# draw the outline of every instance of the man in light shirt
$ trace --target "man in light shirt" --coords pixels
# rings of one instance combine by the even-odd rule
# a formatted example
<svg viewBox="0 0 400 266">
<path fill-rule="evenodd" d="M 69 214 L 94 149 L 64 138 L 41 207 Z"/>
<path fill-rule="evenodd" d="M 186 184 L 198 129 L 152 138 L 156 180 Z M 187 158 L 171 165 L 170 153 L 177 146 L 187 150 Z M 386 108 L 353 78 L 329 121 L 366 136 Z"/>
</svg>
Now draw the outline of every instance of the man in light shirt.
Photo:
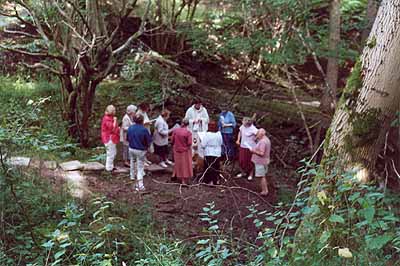
<svg viewBox="0 0 400 266">
<path fill-rule="evenodd" d="M 186 112 L 185 117 L 189 122 L 189 124 L 188 129 L 192 132 L 193 142 L 193 146 L 197 147 L 198 143 L 198 133 L 203 132 L 207 132 L 208 130 L 209 117 L 208 113 L 206 109 L 202 104 L 201 100 L 197 99 L 194 103 Z M 201 154 L 201 149 L 196 149 L 198 150 L 194 150 L 194 154 L 198 153 L 201 158 L 205 155 Z"/>
</svg>

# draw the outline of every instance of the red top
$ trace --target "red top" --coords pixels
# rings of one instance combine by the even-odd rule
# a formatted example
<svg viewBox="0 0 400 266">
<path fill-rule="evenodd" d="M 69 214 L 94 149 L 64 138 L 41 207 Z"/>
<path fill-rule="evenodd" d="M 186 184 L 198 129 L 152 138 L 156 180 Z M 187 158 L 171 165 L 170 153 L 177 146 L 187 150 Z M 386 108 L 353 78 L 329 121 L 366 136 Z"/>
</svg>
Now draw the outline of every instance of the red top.
<svg viewBox="0 0 400 266">
<path fill-rule="evenodd" d="M 172 139 L 173 148 L 175 152 L 179 152 L 179 153 L 188 151 L 191 147 L 192 143 L 192 133 L 185 127 L 181 127 L 173 130 Z"/>
<path fill-rule="evenodd" d="M 120 130 L 118 125 L 114 125 L 114 116 L 110 115 L 104 115 L 102 120 L 101 127 L 101 137 L 103 144 L 107 144 L 110 140 L 116 145 L 119 141 L 119 132 Z"/>
</svg>

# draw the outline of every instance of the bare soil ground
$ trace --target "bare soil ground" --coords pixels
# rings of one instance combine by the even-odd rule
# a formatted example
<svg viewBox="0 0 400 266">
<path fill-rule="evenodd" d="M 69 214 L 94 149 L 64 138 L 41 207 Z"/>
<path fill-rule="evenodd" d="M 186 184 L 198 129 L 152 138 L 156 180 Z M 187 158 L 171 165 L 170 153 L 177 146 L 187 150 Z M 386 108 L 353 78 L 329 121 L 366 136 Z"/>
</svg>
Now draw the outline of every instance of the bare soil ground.
<svg viewBox="0 0 400 266">
<path fill-rule="evenodd" d="M 129 180 L 128 174 L 110 175 L 87 175 L 87 181 L 88 187 L 93 193 L 107 196 L 111 201 L 122 201 L 131 205 L 138 205 L 146 203 L 150 204 L 153 219 L 160 232 L 165 232 L 169 235 L 182 239 L 195 237 L 203 233 L 206 226 L 199 218 L 199 214 L 207 203 L 214 202 L 217 209 L 221 211 L 218 215 L 218 219 L 223 230 L 236 236 L 239 236 L 245 232 L 247 237 L 253 238 L 258 232 L 251 219 L 244 218 L 249 214 L 248 207 L 255 204 L 259 204 L 257 208 L 264 210 L 273 210 L 273 205 L 277 198 L 276 190 L 271 187 L 270 194 L 266 197 L 261 197 L 258 193 L 259 189 L 258 184 L 259 180 L 248 181 L 245 179 L 235 179 L 228 177 L 218 186 L 211 186 L 193 182 L 191 186 L 186 187 L 179 184 L 170 182 L 170 175 L 165 173 L 149 173 L 144 179 L 146 192 L 142 193 L 135 192 L 133 188 L 133 182 Z M 276 175 L 276 171 L 272 170 L 271 176 Z M 280 177 L 279 182 L 283 181 Z"/>
</svg>

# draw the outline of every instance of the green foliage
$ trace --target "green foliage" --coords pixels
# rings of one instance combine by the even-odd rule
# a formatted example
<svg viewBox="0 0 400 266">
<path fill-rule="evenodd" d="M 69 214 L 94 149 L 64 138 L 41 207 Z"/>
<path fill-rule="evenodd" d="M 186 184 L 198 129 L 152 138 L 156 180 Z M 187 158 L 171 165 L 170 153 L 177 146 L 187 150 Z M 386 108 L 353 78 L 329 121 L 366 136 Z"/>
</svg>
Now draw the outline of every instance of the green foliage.
<svg viewBox="0 0 400 266">
<path fill-rule="evenodd" d="M 220 210 L 216 210 L 214 202 L 207 204 L 207 207 L 204 207 L 202 213 L 200 213 L 200 220 L 208 224 L 206 231 L 215 237 L 207 239 L 201 239 L 196 243 L 197 247 L 197 251 L 196 258 L 200 259 L 202 262 L 204 264 L 212 266 L 220 266 L 225 265 L 226 261 L 230 258 L 232 254 L 228 247 L 228 242 L 227 237 L 221 234 L 221 229 L 219 228 L 217 216 L 220 212 Z"/>
<path fill-rule="evenodd" d="M 379 191 L 372 185 L 361 185 L 354 178 L 355 173 L 349 172 L 339 175 L 335 173 L 327 177 L 318 169 L 315 173 L 318 181 L 315 192 L 310 195 L 307 207 L 302 209 L 307 218 L 303 223 L 298 233 L 303 233 L 297 243 L 295 256 L 301 254 L 305 255 L 299 260 L 299 263 L 305 262 L 309 265 L 318 265 L 329 262 L 329 265 L 343 265 L 346 261 L 352 265 L 385 265 L 389 262 L 396 259 L 397 244 L 395 240 L 397 233 L 398 214 L 393 209 L 394 198 Z M 350 252 L 351 258 L 340 256 L 342 250 L 347 248 Z"/>
<path fill-rule="evenodd" d="M 0 80 L 0 112 L 7 115 L 2 116 L 0 122 L 0 146 L 10 154 L 15 152 L 27 155 L 39 152 L 44 157 L 56 154 L 63 158 L 69 156 L 75 152 L 76 145 L 73 144 L 66 135 L 65 125 L 60 118 L 60 114 L 52 110 L 58 103 L 58 99 L 55 93 L 58 84 L 46 81 L 33 82 L 18 78 L 2 77 Z"/>
<path fill-rule="evenodd" d="M 361 13 L 365 12 L 367 6 L 368 0 L 342 0 L 341 3 L 341 12 L 345 15 L 351 14 L 354 13 Z"/>
<path fill-rule="evenodd" d="M 239 65 L 242 70 L 249 66 L 251 70 L 263 75 L 267 66 L 287 64 L 293 65 L 305 63 L 311 52 L 315 52 L 318 57 L 329 57 L 334 51 L 329 50 L 329 31 L 326 17 L 329 13 L 329 3 L 320 0 L 306 1 L 281 1 L 273 0 L 253 1 L 243 0 L 230 2 L 222 9 L 214 9 L 206 10 L 204 23 L 190 25 L 186 24 L 178 28 L 190 42 L 194 50 L 200 51 L 202 56 L 214 57 L 216 54 L 231 59 Z M 348 60 L 354 60 L 359 53 L 360 47 L 353 35 L 355 31 L 361 31 L 365 25 L 365 14 L 366 0 L 347 0 L 341 2 L 342 16 L 342 30 L 338 53 L 341 64 Z"/>
<path fill-rule="evenodd" d="M 91 221 L 84 220 L 88 218 L 84 210 L 73 203 L 68 204 L 65 208 L 60 211 L 63 219 L 59 222 L 56 230 L 51 234 L 51 238 L 46 242 L 42 246 L 46 249 L 48 260 L 51 265 L 87 265 L 110 266 L 118 263 L 118 251 L 120 246 L 125 245 L 125 243 L 120 241 L 116 238 L 111 237 L 114 231 L 118 230 L 120 218 L 111 216 L 108 210 L 112 207 L 113 203 L 108 201 L 104 198 L 97 198 L 92 201 L 93 208 L 95 208 L 91 214 Z"/>
<path fill-rule="evenodd" d="M 57 192 L 53 191 L 53 185 L 45 179 L 34 174 L 25 175 L 15 170 L 9 169 L 3 164 L 0 173 L 0 204 L 2 207 L 2 225 L 0 232 L 2 236 L 2 240 L 0 244 L 0 249 L 6 257 L 3 259 L 7 262 L 1 265 L 17 265 L 17 261 L 23 258 L 25 262 L 43 260 L 40 244 L 45 238 L 46 234 L 50 232 L 54 227 L 53 219 L 57 218 L 57 210 L 61 208 L 70 198 L 62 186 L 55 188 Z"/>
<path fill-rule="evenodd" d="M 202 219 L 209 223 L 208 231 L 215 233 L 215 237 L 202 239 L 196 245 L 201 247 L 199 255 L 207 265 L 239 265 L 240 257 L 246 254 L 246 265 L 346 265 L 391 265 L 397 258 L 398 245 L 400 241 L 397 224 L 400 220 L 398 215 L 393 208 L 394 204 L 398 204 L 398 200 L 390 194 L 384 194 L 371 185 L 361 185 L 354 180 L 355 173 L 349 172 L 339 176 L 333 175 L 327 176 L 316 166 L 309 164 L 299 170 L 305 179 L 299 183 L 300 189 L 293 203 L 286 205 L 281 203 L 272 211 L 259 210 L 257 203 L 249 207 L 249 215 L 245 218 L 253 220 L 254 226 L 259 230 L 256 245 L 244 244 L 238 246 L 221 232 L 209 231 L 219 222 L 211 212 L 217 214 L 215 207 L 212 203 L 207 206 L 202 214 Z M 307 185 L 307 177 L 319 180 L 316 191 L 312 193 L 311 187 Z M 220 254 L 220 250 L 215 248 L 219 242 L 229 256 L 222 260 Z M 209 263 L 216 258 L 220 259 L 217 264 Z"/>
</svg>

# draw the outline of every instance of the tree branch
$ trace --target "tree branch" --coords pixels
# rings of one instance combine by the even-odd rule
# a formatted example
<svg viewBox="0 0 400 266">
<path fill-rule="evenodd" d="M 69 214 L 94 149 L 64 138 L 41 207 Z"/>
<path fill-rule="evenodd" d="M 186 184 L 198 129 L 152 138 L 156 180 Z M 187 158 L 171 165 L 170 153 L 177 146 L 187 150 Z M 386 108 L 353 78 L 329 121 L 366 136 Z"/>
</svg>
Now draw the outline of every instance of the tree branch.
<svg viewBox="0 0 400 266">
<path fill-rule="evenodd" d="M 66 58 L 62 56 L 50 55 L 52 54 L 45 53 L 41 53 L 29 52 L 24 50 L 8 47 L 0 44 L 0 48 L 13 52 L 21 54 L 28 56 L 40 58 L 45 58 L 54 59 L 59 61 L 65 64 L 69 64 L 69 60 Z"/>
<path fill-rule="evenodd" d="M 89 41 L 86 41 L 84 37 L 79 34 L 75 28 L 64 20 L 61 22 L 63 23 L 74 32 L 76 37 L 80 39 L 83 43 L 89 47 L 91 47 L 91 45 L 87 42 Z"/>
<path fill-rule="evenodd" d="M 125 7 L 124 6 L 122 11 L 121 9 L 121 13 L 125 13 L 123 14 L 125 15 L 121 16 L 119 23 L 115 29 L 113 31 L 105 44 L 105 48 L 106 48 L 110 45 L 111 45 L 114 40 L 119 32 L 122 26 L 123 21 L 132 13 L 133 9 L 128 9 Z M 137 0 L 136 2 L 132 5 L 136 5 Z"/>
<path fill-rule="evenodd" d="M 22 35 L 30 38 L 40 38 L 40 36 L 21 31 L 17 31 L 4 29 L 4 32 L 10 34 L 18 35 Z"/>
<path fill-rule="evenodd" d="M 141 36 L 145 29 L 145 27 L 148 16 L 150 9 L 151 4 L 151 0 L 148 0 L 147 8 L 146 9 L 145 13 L 142 18 L 141 23 L 141 24 L 138 31 L 129 38 L 128 39 L 125 43 L 113 51 L 112 54 L 114 56 L 118 55 L 127 49 L 134 40 Z"/>
<path fill-rule="evenodd" d="M 21 22 L 24 24 L 29 26 L 33 28 L 37 28 L 33 24 L 27 21 L 21 17 L 15 7 L 14 8 L 14 12 L 16 13 L 12 14 L 11 14 L 0 11 L 0 15 L 7 17 L 16 18 Z"/>
<path fill-rule="evenodd" d="M 37 31 L 45 42 L 48 47 L 49 45 L 49 38 L 46 34 L 42 27 L 42 26 L 33 9 L 28 6 L 23 0 L 14 1 L 26 9 L 28 13 L 31 17 L 35 24 L 35 27 Z"/>
<path fill-rule="evenodd" d="M 59 76 L 65 75 L 65 73 L 58 71 L 55 69 L 43 63 L 36 63 L 32 65 L 31 64 L 21 63 L 28 68 L 33 69 L 44 69 L 50 72 Z"/>
<path fill-rule="evenodd" d="M 85 18 L 82 13 L 79 9 L 79 8 L 76 7 L 75 3 L 71 2 L 73 1 L 67 0 L 65 1 L 70 4 L 81 19 L 84 24 L 86 27 L 91 38 L 93 38 L 93 34 L 87 20 Z"/>
</svg>

